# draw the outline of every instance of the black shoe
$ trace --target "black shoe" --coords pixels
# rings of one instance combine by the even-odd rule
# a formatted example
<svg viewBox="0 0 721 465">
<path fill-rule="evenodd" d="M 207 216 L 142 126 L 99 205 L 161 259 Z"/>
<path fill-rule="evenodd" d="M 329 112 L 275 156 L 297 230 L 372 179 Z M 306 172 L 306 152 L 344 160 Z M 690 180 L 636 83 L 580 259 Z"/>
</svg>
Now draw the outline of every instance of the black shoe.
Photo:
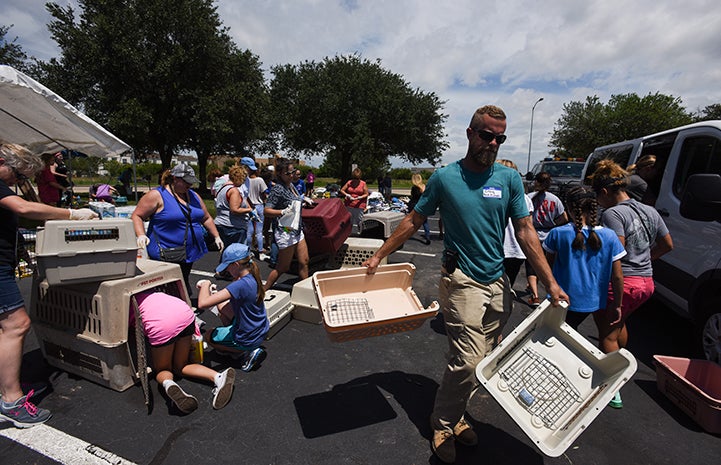
<svg viewBox="0 0 721 465">
<path fill-rule="evenodd" d="M 426 245 L 430 245 L 431 242 L 430 239 L 426 238 L 424 241 L 425 246 Z"/>
</svg>

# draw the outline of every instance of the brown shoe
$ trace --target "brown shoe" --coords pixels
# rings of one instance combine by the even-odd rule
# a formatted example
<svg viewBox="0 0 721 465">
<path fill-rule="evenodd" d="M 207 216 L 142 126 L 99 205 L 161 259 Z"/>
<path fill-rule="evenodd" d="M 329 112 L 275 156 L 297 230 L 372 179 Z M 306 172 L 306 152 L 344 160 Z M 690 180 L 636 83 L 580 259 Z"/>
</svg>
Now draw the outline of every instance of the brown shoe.
<svg viewBox="0 0 721 465">
<path fill-rule="evenodd" d="M 444 463 L 454 463 L 456 458 L 455 441 L 453 433 L 445 430 L 435 430 L 431 441 L 432 449 L 436 456 Z"/>
<path fill-rule="evenodd" d="M 540 302 L 540 301 L 538 297 L 531 296 L 530 298 L 529 296 L 528 302 L 529 306 L 534 309 L 539 306 Z"/>
<path fill-rule="evenodd" d="M 456 440 L 461 444 L 465 446 L 475 446 L 478 442 L 478 438 L 476 434 L 473 430 L 470 424 L 469 425 L 463 417 L 455 426 L 453 432 Z"/>
</svg>

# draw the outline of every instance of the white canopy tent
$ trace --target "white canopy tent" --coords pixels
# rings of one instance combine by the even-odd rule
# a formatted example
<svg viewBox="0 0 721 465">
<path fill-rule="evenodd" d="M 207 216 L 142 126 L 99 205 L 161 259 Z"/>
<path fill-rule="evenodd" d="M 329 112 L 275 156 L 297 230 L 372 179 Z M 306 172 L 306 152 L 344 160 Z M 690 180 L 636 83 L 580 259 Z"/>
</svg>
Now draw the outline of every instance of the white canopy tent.
<svg viewBox="0 0 721 465">
<path fill-rule="evenodd" d="M 105 158 L 131 152 L 133 163 L 133 172 L 135 172 L 135 159 L 131 147 L 81 112 L 57 94 L 33 79 L 9 66 L 0 65 L 0 140 L 23 145 L 35 153 L 55 152 L 64 149 L 73 150 L 93 156 Z"/>
</svg>

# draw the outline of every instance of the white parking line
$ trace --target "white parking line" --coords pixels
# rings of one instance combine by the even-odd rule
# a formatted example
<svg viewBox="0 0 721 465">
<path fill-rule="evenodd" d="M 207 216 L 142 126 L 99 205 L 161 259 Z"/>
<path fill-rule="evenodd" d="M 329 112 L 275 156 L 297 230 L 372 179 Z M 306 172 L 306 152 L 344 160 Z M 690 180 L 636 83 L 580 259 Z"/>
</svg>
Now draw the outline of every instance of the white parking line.
<svg viewBox="0 0 721 465">
<path fill-rule="evenodd" d="M 28 429 L 19 429 L 11 427 L 0 430 L 0 435 L 12 440 L 60 463 L 70 465 L 136 465 L 136 464 L 92 444 L 86 442 L 46 425 L 42 424 Z"/>
<path fill-rule="evenodd" d="M 210 272 L 199 270 L 191 270 L 191 274 L 193 274 L 208 277 L 214 277 L 216 273 Z"/>
</svg>

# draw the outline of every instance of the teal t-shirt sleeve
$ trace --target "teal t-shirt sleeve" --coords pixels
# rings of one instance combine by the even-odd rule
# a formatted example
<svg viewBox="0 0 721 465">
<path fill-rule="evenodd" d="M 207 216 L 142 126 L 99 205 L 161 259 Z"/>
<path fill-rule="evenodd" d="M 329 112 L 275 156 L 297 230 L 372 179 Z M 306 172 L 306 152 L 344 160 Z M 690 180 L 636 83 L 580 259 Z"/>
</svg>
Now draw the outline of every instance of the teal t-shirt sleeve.
<svg viewBox="0 0 721 465">
<path fill-rule="evenodd" d="M 440 202 L 441 189 L 442 185 L 440 171 L 435 171 L 429 178 L 424 191 L 413 209 L 420 214 L 427 217 L 434 215 Z"/>
</svg>

